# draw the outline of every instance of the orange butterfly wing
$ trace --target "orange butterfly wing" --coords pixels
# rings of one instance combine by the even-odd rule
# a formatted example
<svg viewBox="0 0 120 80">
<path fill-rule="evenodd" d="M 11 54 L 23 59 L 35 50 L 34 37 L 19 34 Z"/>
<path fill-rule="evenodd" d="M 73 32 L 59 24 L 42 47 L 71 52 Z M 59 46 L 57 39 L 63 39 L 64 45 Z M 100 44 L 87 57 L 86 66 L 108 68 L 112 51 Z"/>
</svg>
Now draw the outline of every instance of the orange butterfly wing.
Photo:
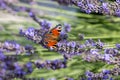
<svg viewBox="0 0 120 80">
<path fill-rule="evenodd" d="M 57 29 L 54 29 L 51 31 L 53 35 L 57 37 L 57 35 L 58 37 L 60 33 L 59 32 Z"/>
<path fill-rule="evenodd" d="M 51 34 L 57 37 L 59 36 L 62 28 L 61 24 L 58 25 L 50 31 Z"/>
<path fill-rule="evenodd" d="M 49 41 L 47 45 L 49 47 L 55 46 L 57 42 L 58 41 Z"/>
<path fill-rule="evenodd" d="M 60 34 L 62 27 L 60 24 L 58 25 L 54 28 L 49 31 L 51 32 L 46 33 L 43 40 L 45 46 L 49 48 L 56 48 L 56 45 L 59 39 Z"/>
</svg>

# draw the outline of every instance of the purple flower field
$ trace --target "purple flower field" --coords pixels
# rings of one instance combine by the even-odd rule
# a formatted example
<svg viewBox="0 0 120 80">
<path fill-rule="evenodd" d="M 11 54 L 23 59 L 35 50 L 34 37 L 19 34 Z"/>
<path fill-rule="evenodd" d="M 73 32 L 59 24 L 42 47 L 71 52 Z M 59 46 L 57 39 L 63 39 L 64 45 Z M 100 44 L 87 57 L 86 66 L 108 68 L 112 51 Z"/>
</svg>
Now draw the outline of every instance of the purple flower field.
<svg viewBox="0 0 120 80">
<path fill-rule="evenodd" d="M 0 0 L 0 80 L 120 80 L 120 26 L 120 0 Z"/>
</svg>

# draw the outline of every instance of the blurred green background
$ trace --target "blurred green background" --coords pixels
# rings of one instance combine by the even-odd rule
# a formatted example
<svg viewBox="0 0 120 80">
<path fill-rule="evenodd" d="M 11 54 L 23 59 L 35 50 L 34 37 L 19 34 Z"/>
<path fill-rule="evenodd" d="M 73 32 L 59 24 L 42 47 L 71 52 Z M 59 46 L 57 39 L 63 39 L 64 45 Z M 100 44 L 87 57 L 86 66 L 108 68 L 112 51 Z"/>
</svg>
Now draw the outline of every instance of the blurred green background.
<svg viewBox="0 0 120 80">
<path fill-rule="evenodd" d="M 34 5 L 30 5 L 25 3 L 20 2 L 17 4 L 13 4 L 16 6 L 26 6 L 26 7 L 34 9 L 38 18 L 41 19 L 45 19 L 51 22 L 53 26 L 54 26 L 60 23 L 61 24 L 63 25 L 65 23 L 71 24 L 72 28 L 71 32 L 68 33 L 70 42 L 72 40 L 81 42 L 80 41 L 78 37 L 79 32 L 80 33 L 85 35 L 85 40 L 91 38 L 95 40 L 102 39 L 100 40 L 110 45 L 111 46 L 115 46 L 116 43 L 120 43 L 120 19 L 119 17 L 109 16 L 94 14 L 87 14 L 80 12 L 79 8 L 74 6 L 62 6 L 55 2 L 53 2 L 49 0 L 34 0 L 38 3 Z M 41 46 L 30 41 L 26 40 L 26 38 L 18 36 L 20 27 L 21 28 L 26 29 L 29 27 L 39 28 L 40 26 L 35 22 L 28 16 L 28 13 L 24 12 L 12 13 L 8 13 L 6 10 L 2 11 L 1 9 L 0 14 L 0 41 L 11 40 L 15 40 L 19 43 L 23 45 L 30 44 L 36 47 L 38 51 L 37 55 L 44 60 L 49 59 L 47 60 L 62 59 L 62 56 L 59 54 L 55 52 L 51 52 L 46 49 L 42 48 Z M 52 70 L 40 69 L 35 68 L 33 73 L 29 75 L 27 75 L 27 77 L 32 78 L 40 78 L 42 77 L 46 79 L 51 78 L 57 78 L 57 80 L 63 80 L 65 76 L 66 77 L 71 77 L 75 79 L 75 80 L 79 80 L 80 76 L 83 76 L 86 70 L 89 70 L 94 72 L 98 72 L 102 70 L 103 69 L 110 69 L 114 66 L 111 66 L 102 62 L 91 63 L 89 62 L 83 61 L 80 56 L 77 56 L 72 59 L 73 60 L 68 61 L 68 68 L 65 69 L 55 70 L 56 71 Z M 32 56 L 20 56 L 20 57 L 19 61 L 24 62 L 24 63 L 30 60 L 28 59 L 30 58 L 34 58 L 33 60 L 37 59 L 36 58 Z M 115 79 L 119 80 L 120 78 L 118 77 Z"/>
</svg>

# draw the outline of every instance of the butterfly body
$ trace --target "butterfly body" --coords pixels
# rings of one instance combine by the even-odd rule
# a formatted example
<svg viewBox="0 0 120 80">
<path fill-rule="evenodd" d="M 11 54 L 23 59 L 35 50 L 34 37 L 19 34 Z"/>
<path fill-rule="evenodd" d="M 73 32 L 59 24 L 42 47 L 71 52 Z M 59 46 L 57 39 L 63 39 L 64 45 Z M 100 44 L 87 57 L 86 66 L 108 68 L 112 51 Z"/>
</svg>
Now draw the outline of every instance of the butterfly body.
<svg viewBox="0 0 120 80">
<path fill-rule="evenodd" d="M 59 40 L 59 38 L 61 31 L 62 27 L 60 23 L 59 25 L 56 25 L 56 27 L 52 29 L 47 33 L 45 34 L 43 40 L 43 44 L 48 48 L 56 48 L 57 44 Z"/>
</svg>

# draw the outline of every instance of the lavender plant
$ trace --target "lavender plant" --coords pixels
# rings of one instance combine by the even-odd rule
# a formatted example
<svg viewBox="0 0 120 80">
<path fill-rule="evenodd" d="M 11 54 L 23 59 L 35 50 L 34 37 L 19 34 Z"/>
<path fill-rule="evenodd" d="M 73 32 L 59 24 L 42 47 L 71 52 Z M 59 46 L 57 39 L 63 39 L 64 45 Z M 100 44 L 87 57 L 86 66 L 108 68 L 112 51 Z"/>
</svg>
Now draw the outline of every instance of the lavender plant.
<svg viewBox="0 0 120 80">
<path fill-rule="evenodd" d="M 119 44 L 116 44 L 116 48 L 107 48 L 105 44 L 106 43 L 104 43 L 99 40 L 97 41 L 99 42 L 96 42 L 91 39 L 86 40 L 84 44 L 81 44 L 77 42 L 73 41 L 68 41 L 67 38 L 63 40 L 62 40 L 57 43 L 57 48 L 52 50 L 55 51 L 63 55 L 64 59 L 68 59 L 68 60 L 74 56 L 76 55 L 77 56 L 81 55 L 84 61 L 85 60 L 89 62 L 93 62 L 100 61 L 106 62 L 108 64 L 113 64 L 118 66 L 119 64 L 118 55 L 119 57 Z M 110 79 L 112 80 L 112 76 L 114 76 L 114 69 L 112 70 L 108 70 L 108 71 L 106 70 L 100 73 L 93 74 L 93 73 L 88 72 L 87 71 L 86 76 L 88 80 L 96 79 L 94 80 L 103 79 Z M 44 36 L 38 35 L 40 36 L 40 40 L 39 38 L 38 41 L 35 39 L 32 38 L 34 37 L 33 35 L 30 39 L 30 36 L 28 36 L 29 34 L 38 32 L 38 30 L 40 31 L 41 29 L 35 30 L 36 29 L 30 31 L 27 35 L 26 33 L 28 32 L 30 28 L 28 28 L 28 30 L 21 32 L 20 30 L 20 33 L 23 33 L 21 34 L 34 42 L 37 42 L 42 41 L 42 37 Z M 35 14 L 31 13 L 30 14 L 30 15 L 33 19 L 34 20 L 41 25 L 41 23 L 44 21 L 40 21 L 36 18 Z M 46 28 L 48 27 L 46 26 L 44 26 L 45 30 L 43 30 L 47 32 Z M 46 23 L 46 25 L 49 24 L 45 21 L 43 24 L 45 25 Z M 39 43 L 39 44 L 43 46 L 43 44 Z M 117 71 L 119 71 L 118 69 Z M 49 29 L 48 30 L 49 32 Z M 42 35 L 42 32 L 41 33 Z"/>
<path fill-rule="evenodd" d="M 103 13 L 101 14 L 111 15 L 120 16 L 120 1 L 119 0 L 113 1 L 115 2 L 110 2 L 103 0 L 93 0 L 95 1 L 91 0 L 52 0 L 58 2 L 59 4 L 68 5 L 74 5 L 80 8 L 80 10 L 88 14 L 93 13 L 93 12 L 96 13 L 101 13 L 99 14 Z"/>
<path fill-rule="evenodd" d="M 14 78 L 19 78 L 23 79 L 26 77 L 24 76 L 33 72 L 33 65 L 39 69 L 45 68 L 48 69 L 52 69 L 54 70 L 62 68 L 66 68 L 68 66 L 66 65 L 67 61 L 65 60 L 55 60 L 51 61 L 49 60 L 43 61 L 44 60 L 39 60 L 32 62 L 34 61 L 30 61 L 25 64 L 20 64 L 20 63 L 17 58 L 18 55 L 6 55 L 2 52 L 10 51 L 8 52 L 13 51 L 17 52 L 15 51 L 17 50 L 13 49 L 15 48 L 17 47 L 13 46 L 15 47 L 13 48 L 12 49 L 12 46 L 10 50 L 9 47 L 10 45 L 16 45 L 18 43 L 13 44 L 9 42 L 11 41 L 9 41 L 8 45 L 1 46 L 0 57 L 0 64 L 1 62 L 0 69 L 1 69 L 0 74 L 1 72 L 0 78 L 3 80 L 8 79 L 10 80 Z M 27 50 L 27 52 L 32 50 L 33 49 L 27 46 L 24 50 L 26 52 Z M 23 50 L 20 49 L 19 52 L 23 53 Z M 3 43 L 6 44 L 7 44 L 7 42 Z M 4 49 L 6 50 L 3 50 Z"/>
<path fill-rule="evenodd" d="M 29 14 L 30 17 L 41 26 L 39 29 L 38 29 L 31 27 L 26 30 L 21 29 L 19 33 L 20 33 L 20 35 L 25 37 L 29 40 L 30 40 L 38 44 L 44 48 L 48 49 L 55 52 L 60 53 L 63 57 L 63 59 L 61 61 L 60 59 L 54 60 L 41 60 L 41 59 L 34 61 L 30 60 L 30 61 L 24 64 L 23 62 L 22 65 L 16 57 L 22 53 L 25 53 L 29 55 L 35 54 L 35 48 L 29 45 L 25 46 L 22 46 L 14 41 L 10 41 L 0 42 L 0 64 L 1 62 L 0 69 L 0 74 L 1 72 L 0 78 L 4 80 L 19 78 L 25 80 L 30 78 L 26 78 L 26 75 L 31 74 L 35 68 L 42 69 L 44 68 L 50 70 L 50 69 L 55 70 L 56 70 L 68 67 L 67 66 L 67 62 L 75 56 L 79 56 L 83 58 L 82 59 L 88 62 L 99 62 L 99 61 L 114 65 L 114 68 L 110 70 L 108 70 L 106 69 L 101 72 L 97 73 L 94 73 L 88 70 L 85 74 L 85 77 L 82 77 L 79 79 L 84 80 L 103 80 L 108 79 L 113 80 L 112 76 L 118 76 L 120 72 L 119 66 L 120 66 L 119 58 L 120 54 L 119 55 L 120 48 L 120 44 L 116 44 L 116 47 L 112 47 L 112 48 L 107 47 L 105 43 L 101 42 L 101 40 L 95 41 L 91 39 L 85 40 L 85 42 L 84 43 L 80 43 L 75 41 L 69 41 L 68 38 L 68 31 L 69 33 L 71 29 L 71 25 L 69 24 L 64 24 L 64 31 L 62 32 L 61 33 L 59 37 L 60 39 L 57 44 L 55 49 L 53 48 L 54 49 L 47 48 L 43 42 L 42 43 L 45 34 L 49 31 L 51 27 L 51 23 L 45 20 L 39 20 L 34 13 L 30 11 Z M 81 1 L 69 0 L 63 1 L 65 0 L 59 0 L 57 1 L 61 4 L 67 5 L 71 5 L 73 4 L 78 6 L 84 11 L 87 13 L 95 12 L 100 13 L 119 16 L 119 10 L 115 10 L 117 9 L 115 8 L 111 8 L 112 5 L 118 5 L 117 8 L 118 9 L 119 9 L 119 0 L 115 0 L 117 1 L 113 3 L 108 3 L 103 1 L 97 0 L 99 1 L 91 1 L 87 0 Z M 11 52 L 15 52 L 15 56 L 10 56 L 3 54 L 5 53 L 9 53 Z M 66 77 L 65 80 L 75 80 L 72 78 Z M 83 35 L 80 35 L 81 38 L 82 36 L 82 40 L 84 40 Z M 41 78 L 41 80 L 44 80 L 44 78 Z M 113 12 L 110 11 L 113 10 Z"/>
</svg>

